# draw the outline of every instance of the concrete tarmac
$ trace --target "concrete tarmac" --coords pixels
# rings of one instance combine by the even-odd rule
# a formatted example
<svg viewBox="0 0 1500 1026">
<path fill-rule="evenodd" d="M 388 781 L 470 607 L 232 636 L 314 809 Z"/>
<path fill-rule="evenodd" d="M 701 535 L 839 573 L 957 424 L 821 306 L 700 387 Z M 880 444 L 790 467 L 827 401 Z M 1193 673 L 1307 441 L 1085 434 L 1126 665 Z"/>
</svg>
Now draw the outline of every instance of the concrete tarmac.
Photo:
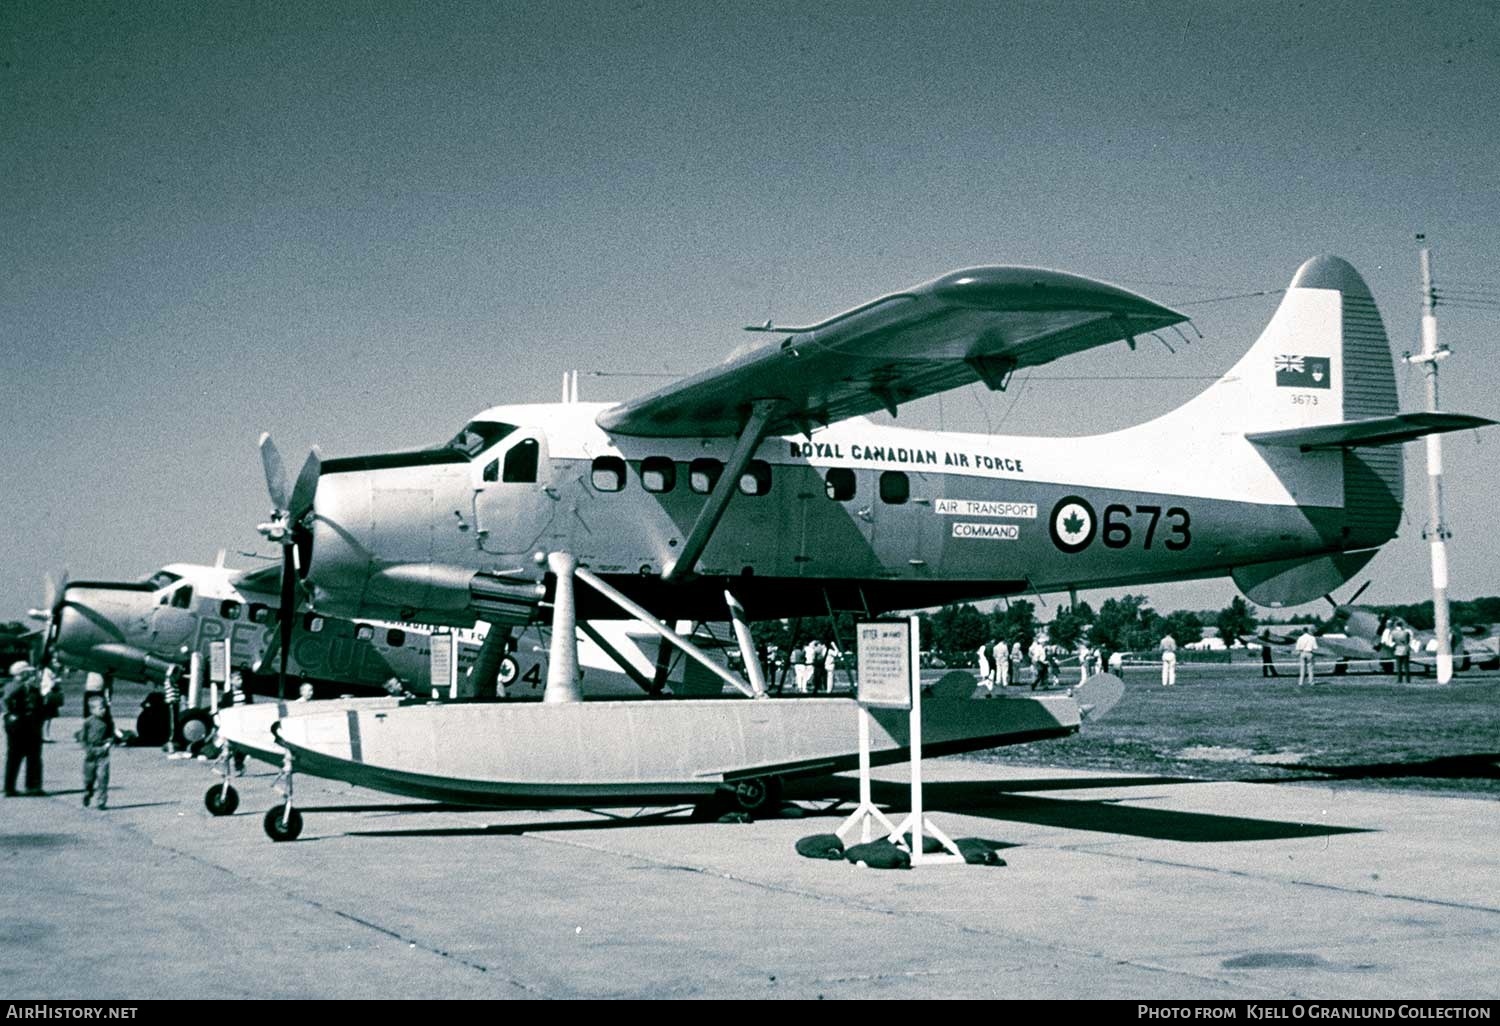
<svg viewBox="0 0 1500 1026">
<path fill-rule="evenodd" d="M 951 836 L 981 838 L 1000 846 L 1006 867 L 935 866 L 900 873 L 801 858 L 792 848 L 800 836 L 833 831 L 849 809 L 820 810 L 855 789 L 848 777 L 797 790 L 809 815 L 739 825 L 586 813 L 465 811 L 385 796 L 299 775 L 296 792 L 307 823 L 300 841 L 275 845 L 261 831 L 274 773 L 252 763 L 236 816 L 213 819 L 201 800 L 213 777 L 205 762 L 167 760 L 159 750 L 117 749 L 108 812 L 80 807 L 81 754 L 68 740 L 46 746 L 48 796 L 0 801 L 0 856 L 5 860 L 4 915 L 0 917 L 0 992 L 11 998 L 512 998 L 624 997 L 833 998 L 1500 998 L 1500 879 L 1495 870 L 1500 803 L 1307 783 L 1213 783 L 998 766 L 951 758 L 926 763 L 927 803 L 933 820 Z M 906 810 L 905 766 L 881 770 L 877 796 L 894 814 Z M 59 719 L 52 734 L 70 739 L 77 720 Z"/>
</svg>

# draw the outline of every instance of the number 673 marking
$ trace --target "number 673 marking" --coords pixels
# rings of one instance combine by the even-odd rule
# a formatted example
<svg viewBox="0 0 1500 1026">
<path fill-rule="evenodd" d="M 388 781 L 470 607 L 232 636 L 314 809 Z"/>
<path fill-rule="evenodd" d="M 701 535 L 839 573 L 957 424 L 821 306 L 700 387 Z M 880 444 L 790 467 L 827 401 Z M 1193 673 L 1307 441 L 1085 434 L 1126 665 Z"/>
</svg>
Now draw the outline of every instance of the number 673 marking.
<svg viewBox="0 0 1500 1026">
<path fill-rule="evenodd" d="M 1103 515 L 1102 543 L 1109 548 L 1120 549 L 1128 547 L 1132 543 L 1133 534 L 1131 526 L 1132 516 L 1131 508 L 1122 504 L 1106 505 Z M 1183 551 L 1192 543 L 1190 514 L 1181 507 L 1171 507 L 1165 511 L 1169 535 L 1162 543 L 1167 550 Z M 1151 505 L 1135 506 L 1135 513 L 1149 518 L 1144 533 L 1143 548 L 1148 550 L 1152 548 L 1163 512 L 1162 507 Z"/>
</svg>

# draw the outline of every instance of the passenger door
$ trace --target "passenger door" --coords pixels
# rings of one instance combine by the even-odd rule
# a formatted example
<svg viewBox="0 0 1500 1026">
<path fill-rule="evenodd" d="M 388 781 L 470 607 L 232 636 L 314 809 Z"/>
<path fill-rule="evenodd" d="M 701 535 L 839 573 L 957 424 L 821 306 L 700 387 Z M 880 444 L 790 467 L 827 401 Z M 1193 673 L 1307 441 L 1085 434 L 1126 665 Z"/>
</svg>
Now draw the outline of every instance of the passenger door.
<svg viewBox="0 0 1500 1026">
<path fill-rule="evenodd" d="M 176 657 L 182 646 L 191 642 L 199 620 L 193 613 L 194 592 L 191 584 L 184 582 L 165 596 L 154 609 L 151 621 L 151 636 L 150 647 L 155 654 L 165 657 Z"/>
<path fill-rule="evenodd" d="M 507 555 L 529 555 L 544 544 L 544 536 L 556 513 L 557 493 L 553 487 L 545 437 L 538 431 L 519 430 L 509 436 L 499 445 L 474 461 L 474 515 L 480 550 Z"/>
</svg>

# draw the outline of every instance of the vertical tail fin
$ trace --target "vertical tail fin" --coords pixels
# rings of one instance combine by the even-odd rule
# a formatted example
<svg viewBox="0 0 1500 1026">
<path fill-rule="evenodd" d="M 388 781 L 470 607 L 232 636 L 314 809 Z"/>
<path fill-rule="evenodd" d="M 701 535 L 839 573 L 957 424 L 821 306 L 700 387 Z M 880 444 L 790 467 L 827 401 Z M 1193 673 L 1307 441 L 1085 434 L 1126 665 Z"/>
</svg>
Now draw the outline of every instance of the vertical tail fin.
<svg viewBox="0 0 1500 1026">
<path fill-rule="evenodd" d="M 1186 425 L 1212 424 L 1220 432 L 1250 435 L 1285 432 L 1395 415 L 1399 410 L 1394 365 L 1383 322 L 1365 281 L 1346 260 L 1328 255 L 1311 258 L 1298 269 L 1274 315 L 1254 345 L 1221 379 L 1176 412 Z M 1300 454 L 1295 450 L 1258 450 L 1299 503 L 1339 510 L 1337 517 L 1320 520 L 1331 555 L 1240 568 L 1234 575 L 1239 587 L 1255 602 L 1270 605 L 1300 602 L 1330 591 L 1364 566 L 1376 547 L 1393 537 L 1399 524 L 1403 497 L 1403 460 L 1400 445 Z"/>
</svg>

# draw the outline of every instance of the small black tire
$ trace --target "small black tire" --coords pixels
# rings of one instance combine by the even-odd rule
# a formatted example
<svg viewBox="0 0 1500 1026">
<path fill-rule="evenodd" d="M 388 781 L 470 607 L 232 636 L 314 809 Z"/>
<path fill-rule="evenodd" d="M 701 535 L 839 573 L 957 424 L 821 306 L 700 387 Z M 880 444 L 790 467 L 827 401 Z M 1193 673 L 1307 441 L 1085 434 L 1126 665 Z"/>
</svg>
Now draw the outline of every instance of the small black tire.
<svg viewBox="0 0 1500 1026">
<path fill-rule="evenodd" d="M 293 808 L 288 815 L 283 815 L 286 810 L 284 804 L 277 804 L 268 810 L 263 821 L 264 830 L 273 841 L 282 842 L 295 840 L 300 835 L 303 825 L 303 820 L 299 810 Z"/>
<path fill-rule="evenodd" d="M 237 809 L 239 804 L 239 796 L 235 788 L 231 786 L 226 789 L 223 785 L 217 784 L 210 787 L 204 794 L 204 805 L 212 815 L 219 817 L 232 815 Z"/>
<path fill-rule="evenodd" d="M 756 815 L 779 807 L 782 788 L 780 778 L 773 776 L 740 779 L 732 783 L 732 794 L 735 807 L 744 812 Z"/>
</svg>

